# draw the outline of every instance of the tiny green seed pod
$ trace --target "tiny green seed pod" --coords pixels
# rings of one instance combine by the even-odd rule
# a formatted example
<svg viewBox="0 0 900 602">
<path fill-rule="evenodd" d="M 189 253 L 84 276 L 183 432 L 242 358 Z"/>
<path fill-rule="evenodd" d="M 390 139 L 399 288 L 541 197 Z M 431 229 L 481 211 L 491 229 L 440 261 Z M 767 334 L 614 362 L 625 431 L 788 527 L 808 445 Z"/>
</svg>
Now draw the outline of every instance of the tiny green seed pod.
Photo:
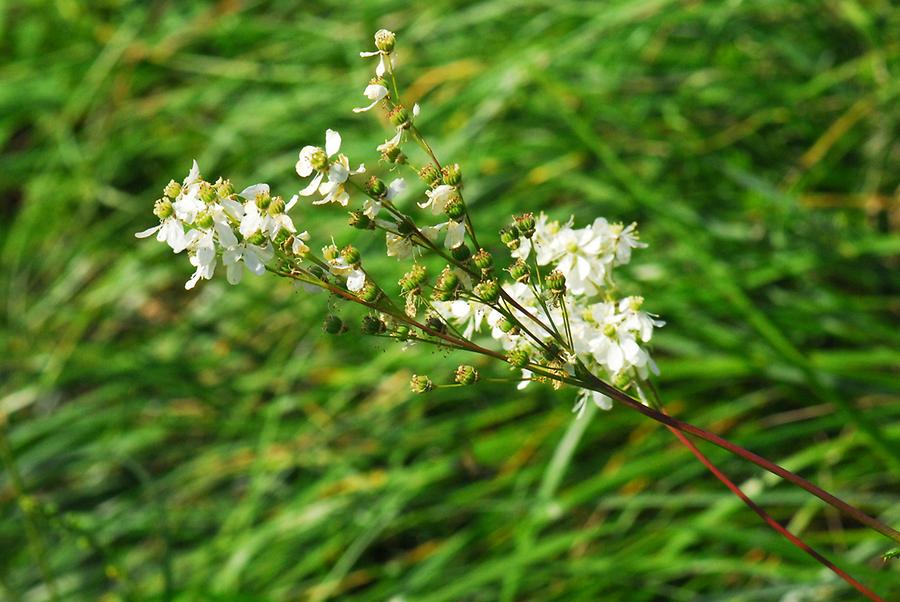
<svg viewBox="0 0 900 602">
<path fill-rule="evenodd" d="M 467 365 L 459 365 L 455 372 L 455 378 L 456 382 L 462 385 L 471 385 L 478 381 L 479 375 L 477 371 L 473 366 Z"/>
<path fill-rule="evenodd" d="M 382 149 L 382 159 L 389 163 L 402 164 L 406 164 L 406 157 L 402 152 L 399 146 L 394 144 L 392 144 Z"/>
<path fill-rule="evenodd" d="M 375 303 L 381 298 L 381 291 L 375 284 L 367 280 L 361 290 L 357 294 L 361 299 L 369 303 Z"/>
<path fill-rule="evenodd" d="M 498 324 L 501 331 L 508 334 L 516 334 L 520 331 L 516 323 L 504 317 Z"/>
<path fill-rule="evenodd" d="M 446 204 L 443 212 L 450 218 L 457 221 L 462 219 L 466 212 L 465 204 L 461 197 L 455 194 Z"/>
<path fill-rule="evenodd" d="M 435 166 L 430 163 L 420 169 L 418 173 L 420 177 L 429 187 L 433 187 L 440 181 L 441 175 L 438 171 Z"/>
<path fill-rule="evenodd" d="M 402 105 L 397 105 L 389 112 L 388 117 L 392 124 L 397 127 L 404 127 L 408 125 L 410 120 L 410 112 Z"/>
<path fill-rule="evenodd" d="M 174 209 L 171 201 L 166 198 L 161 198 L 155 202 L 153 212 L 159 219 L 163 220 L 173 215 Z"/>
<path fill-rule="evenodd" d="M 515 223 L 522 236 L 529 239 L 534 235 L 535 229 L 535 221 L 534 214 L 529 212 L 515 217 L 514 218 Z"/>
<path fill-rule="evenodd" d="M 347 264 L 354 266 L 359 265 L 361 259 L 361 255 L 358 249 L 351 245 L 346 245 L 340 252 L 341 256 Z"/>
<path fill-rule="evenodd" d="M 514 225 L 500 230 L 500 241 L 511 250 L 515 250 L 519 248 L 520 244 L 519 233 L 516 227 Z"/>
<path fill-rule="evenodd" d="M 363 334 L 372 335 L 381 334 L 386 331 L 386 324 L 377 316 L 369 314 L 363 317 L 361 324 L 361 330 Z"/>
<path fill-rule="evenodd" d="M 275 216 L 284 213 L 286 205 L 284 200 L 281 196 L 277 196 L 272 198 L 267 210 L 270 216 Z"/>
<path fill-rule="evenodd" d="M 375 44 L 377 49 L 386 53 L 390 53 L 394 49 L 396 37 L 394 33 L 386 29 L 379 29 L 375 35 Z"/>
<path fill-rule="evenodd" d="M 459 276 L 448 266 L 443 270 L 435 284 L 435 289 L 443 291 L 451 291 L 455 290 L 459 283 Z"/>
<path fill-rule="evenodd" d="M 348 225 L 354 228 L 363 230 L 364 229 L 374 229 L 375 226 L 373 221 L 365 214 L 361 211 L 354 211 L 349 213 Z"/>
<path fill-rule="evenodd" d="M 520 347 L 516 347 L 509 352 L 507 356 L 507 361 L 513 366 L 517 368 L 523 368 L 529 364 L 531 360 L 528 351 L 525 349 Z"/>
<path fill-rule="evenodd" d="M 164 191 L 164 195 L 173 200 L 176 199 L 182 190 L 182 186 L 174 180 L 170 180 L 170 182 L 165 186 Z"/>
<path fill-rule="evenodd" d="M 384 182 L 375 176 L 373 176 L 366 182 L 366 191 L 372 196 L 379 198 L 383 197 L 387 191 L 387 187 Z"/>
<path fill-rule="evenodd" d="M 512 278 L 519 282 L 527 283 L 530 279 L 530 269 L 526 263 L 522 259 L 518 259 L 509 269 L 509 272 Z"/>
<path fill-rule="evenodd" d="M 443 182 L 452 186 L 460 186 L 462 179 L 462 173 L 459 164 L 455 163 L 445 166 L 442 170 Z"/>
<path fill-rule="evenodd" d="M 338 335 L 345 333 L 347 328 L 343 321 L 339 317 L 332 314 L 330 314 L 325 317 L 323 325 L 323 329 L 327 334 Z"/>
<path fill-rule="evenodd" d="M 484 249 L 479 249 L 473 256 L 473 261 L 476 267 L 483 271 L 490 270 L 493 265 L 492 255 Z"/>
<path fill-rule="evenodd" d="M 460 245 L 451 249 L 451 255 L 454 259 L 458 261 L 463 262 L 469 259 L 472 255 L 471 250 L 464 243 Z"/>
<path fill-rule="evenodd" d="M 548 274 L 545 280 L 546 285 L 550 292 L 555 296 L 562 296 L 566 290 L 566 285 L 565 276 L 556 269 Z"/>
<path fill-rule="evenodd" d="M 410 388 L 413 393 L 422 394 L 432 391 L 434 387 L 433 383 L 430 378 L 424 375 L 413 375 L 410 381 Z"/>
<path fill-rule="evenodd" d="M 426 272 L 425 267 L 419 264 L 414 264 L 410 270 L 402 277 L 398 283 L 400 285 L 402 294 L 406 295 L 416 291 L 425 280 L 426 276 Z"/>
<path fill-rule="evenodd" d="M 497 301 L 500 295 L 500 288 L 496 280 L 488 280 L 482 282 L 475 286 L 474 291 L 477 296 L 487 303 L 493 303 Z"/>
</svg>

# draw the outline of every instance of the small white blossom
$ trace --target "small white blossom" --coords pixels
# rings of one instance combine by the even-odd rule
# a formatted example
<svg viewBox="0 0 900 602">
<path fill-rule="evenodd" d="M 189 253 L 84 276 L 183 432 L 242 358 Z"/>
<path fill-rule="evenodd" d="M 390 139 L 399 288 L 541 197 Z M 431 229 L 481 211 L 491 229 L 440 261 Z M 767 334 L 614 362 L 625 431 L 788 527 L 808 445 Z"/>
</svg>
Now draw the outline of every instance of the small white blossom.
<svg viewBox="0 0 900 602">
<path fill-rule="evenodd" d="M 368 106 L 359 108 L 354 108 L 352 112 L 357 113 L 368 111 L 375 107 L 378 103 L 388 96 L 389 92 L 385 86 L 378 84 L 370 84 L 365 89 L 363 94 L 372 102 Z"/>
<path fill-rule="evenodd" d="M 426 208 L 430 207 L 434 214 L 442 214 L 448 202 L 458 194 L 455 187 L 445 184 L 441 184 L 433 189 L 426 191 L 427 200 L 418 204 L 420 208 Z"/>
</svg>

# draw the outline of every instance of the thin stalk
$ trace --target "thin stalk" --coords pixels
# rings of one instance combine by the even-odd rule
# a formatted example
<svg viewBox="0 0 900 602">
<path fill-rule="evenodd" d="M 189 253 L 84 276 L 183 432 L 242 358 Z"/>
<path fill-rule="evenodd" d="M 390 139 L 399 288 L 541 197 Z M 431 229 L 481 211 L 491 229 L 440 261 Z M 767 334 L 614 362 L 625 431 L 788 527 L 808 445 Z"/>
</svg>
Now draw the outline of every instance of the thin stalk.
<svg viewBox="0 0 900 602">
<path fill-rule="evenodd" d="M 681 432 L 673 427 L 666 426 L 672 433 L 704 466 L 748 507 L 773 529 L 784 537 L 798 548 L 826 567 L 866 597 L 874 601 L 884 602 L 879 596 L 834 564 L 780 524 L 760 506 L 753 501 L 732 481 L 720 470 Z M 639 384 L 636 388 L 642 401 L 650 404 L 659 411 L 665 413 L 656 390 L 648 381 L 653 397 L 648 399 Z"/>
</svg>

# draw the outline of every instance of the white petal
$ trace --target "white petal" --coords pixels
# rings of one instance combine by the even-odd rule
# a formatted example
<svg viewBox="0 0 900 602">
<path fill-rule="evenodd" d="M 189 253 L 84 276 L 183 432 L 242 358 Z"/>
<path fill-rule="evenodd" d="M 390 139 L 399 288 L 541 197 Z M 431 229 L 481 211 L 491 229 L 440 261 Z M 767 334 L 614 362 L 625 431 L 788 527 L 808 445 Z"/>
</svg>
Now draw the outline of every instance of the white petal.
<svg viewBox="0 0 900 602">
<path fill-rule="evenodd" d="M 447 235 L 445 241 L 445 247 L 449 249 L 453 249 L 463 244 L 464 243 L 466 231 L 465 226 L 462 222 L 456 222 L 454 219 L 449 221 Z"/>
<path fill-rule="evenodd" d="M 255 199 L 258 194 L 269 194 L 270 188 L 268 184 L 262 183 L 258 183 L 244 189 L 244 190 L 239 193 L 244 199 L 251 200 Z"/>
<path fill-rule="evenodd" d="M 381 52 L 377 50 L 375 51 L 371 51 L 361 52 L 360 51 L 359 56 L 365 58 L 375 56 L 381 54 Z"/>
<path fill-rule="evenodd" d="M 420 107 L 418 103 L 414 103 L 413 107 L 412 112 L 413 117 L 418 117 L 420 113 Z"/>
<path fill-rule="evenodd" d="M 284 211 L 286 212 L 293 208 L 299 200 L 299 195 L 296 194 L 292 196 L 290 200 L 286 203 Z"/>
<path fill-rule="evenodd" d="M 228 265 L 227 272 L 226 276 L 229 283 L 233 285 L 237 284 L 241 281 L 243 270 L 242 266 L 239 262 L 235 262 Z"/>
<path fill-rule="evenodd" d="M 376 75 L 379 77 L 383 76 L 386 71 L 385 58 L 382 53 L 379 59 L 379 62 L 376 68 Z"/>
<path fill-rule="evenodd" d="M 388 186 L 386 197 L 388 200 L 392 200 L 396 197 L 400 195 L 405 191 L 406 187 L 406 181 L 402 178 L 395 178 Z"/>
<path fill-rule="evenodd" d="M 361 290 L 365 284 L 365 274 L 362 270 L 356 269 L 350 273 L 347 279 L 347 289 L 353 292 L 357 292 Z"/>
<path fill-rule="evenodd" d="M 158 224 L 158 225 L 134 234 L 135 237 L 140 238 L 146 238 L 150 236 L 160 230 L 163 224 Z"/>
<path fill-rule="evenodd" d="M 304 196 L 309 196 L 315 193 L 323 179 L 324 175 L 323 173 L 319 172 L 307 186 L 299 192 L 299 195 Z"/>
<path fill-rule="evenodd" d="M 612 399 L 605 395 L 601 393 L 597 392 L 592 392 L 592 398 L 595 405 L 604 410 L 610 410 L 612 407 Z"/>
<path fill-rule="evenodd" d="M 199 168 L 197 161 L 193 159 L 192 167 L 189 173 L 183 182 L 183 187 L 187 187 L 192 185 L 200 179 Z"/>
<path fill-rule="evenodd" d="M 329 129 L 326 132 L 326 143 L 325 150 L 328 157 L 335 155 L 339 151 L 341 144 L 341 137 L 339 133 L 333 130 Z"/>
<path fill-rule="evenodd" d="M 244 256 L 244 261 L 250 271 L 257 275 L 260 275 L 265 272 L 265 267 L 258 256 L 253 252 L 248 250 L 248 251 Z"/>
</svg>

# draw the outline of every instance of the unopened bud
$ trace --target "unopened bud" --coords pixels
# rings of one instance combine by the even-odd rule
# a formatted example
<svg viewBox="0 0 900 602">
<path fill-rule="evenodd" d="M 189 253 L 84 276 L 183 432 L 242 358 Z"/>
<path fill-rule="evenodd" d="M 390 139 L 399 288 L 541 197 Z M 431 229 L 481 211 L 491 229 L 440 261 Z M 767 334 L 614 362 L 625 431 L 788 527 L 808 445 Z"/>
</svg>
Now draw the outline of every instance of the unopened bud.
<svg viewBox="0 0 900 602">
<path fill-rule="evenodd" d="M 479 375 L 477 371 L 473 366 L 467 365 L 459 365 L 455 372 L 455 378 L 456 382 L 462 385 L 470 385 L 475 383 L 479 379 Z"/>
<path fill-rule="evenodd" d="M 487 280 L 476 285 L 473 292 L 486 303 L 493 303 L 497 301 L 500 295 L 500 288 L 496 280 Z"/>
<path fill-rule="evenodd" d="M 351 245 L 346 245 L 340 252 L 341 256 L 349 265 L 354 266 L 359 264 L 361 260 L 361 255 L 358 249 Z"/>
<path fill-rule="evenodd" d="M 413 393 L 419 394 L 423 394 L 431 391 L 434 387 L 433 383 L 430 378 L 424 375 L 413 375 L 410 381 L 410 388 Z"/>
<path fill-rule="evenodd" d="M 534 235 L 535 229 L 535 221 L 534 214 L 529 212 L 515 217 L 514 218 L 515 223 L 522 236 L 529 239 Z"/>
<path fill-rule="evenodd" d="M 340 335 L 347 331 L 347 327 L 341 319 L 334 315 L 330 314 L 325 317 L 323 324 L 323 329 L 326 333 L 334 335 Z"/>
<path fill-rule="evenodd" d="M 511 250 L 515 250 L 519 248 L 520 244 L 519 233 L 515 226 L 511 226 L 500 230 L 500 236 L 501 242 Z"/>
<path fill-rule="evenodd" d="M 182 190 L 182 188 L 180 184 L 174 180 L 170 180 L 170 182 L 165 186 L 164 190 L 164 194 L 168 197 L 173 200 L 178 197 Z"/>
<path fill-rule="evenodd" d="M 159 219 L 163 220 L 173 215 L 174 209 L 171 201 L 166 198 L 161 198 L 155 202 L 153 212 Z"/>
<path fill-rule="evenodd" d="M 377 198 L 383 197 L 387 193 L 387 188 L 384 182 L 373 175 L 366 183 L 366 190 L 368 194 Z"/>
<path fill-rule="evenodd" d="M 374 34 L 376 49 L 389 54 L 394 48 L 396 37 L 394 33 L 386 29 L 380 29 Z"/>
<path fill-rule="evenodd" d="M 385 333 L 386 329 L 386 324 L 377 316 L 369 314 L 363 317 L 361 324 L 361 330 L 363 334 L 372 335 Z"/>
</svg>

